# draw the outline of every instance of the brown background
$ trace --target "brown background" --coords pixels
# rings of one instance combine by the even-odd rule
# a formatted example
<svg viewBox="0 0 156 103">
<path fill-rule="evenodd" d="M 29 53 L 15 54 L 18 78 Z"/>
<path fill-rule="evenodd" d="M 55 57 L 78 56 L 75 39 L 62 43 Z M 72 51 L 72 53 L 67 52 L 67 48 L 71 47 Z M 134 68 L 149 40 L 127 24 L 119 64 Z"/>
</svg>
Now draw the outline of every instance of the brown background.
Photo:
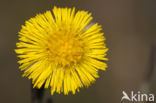
<svg viewBox="0 0 156 103">
<path fill-rule="evenodd" d="M 80 92 L 73 96 L 72 95 L 66 96 L 57 94 L 53 96 L 54 103 L 120 103 L 122 95 L 122 91 L 124 90 L 128 92 L 133 91 L 138 91 L 148 79 L 148 74 L 151 69 L 153 69 L 151 65 L 152 62 L 151 57 L 152 59 L 151 49 L 153 44 L 154 46 L 156 39 L 156 5 L 156 0 L 0 0 L 0 70 L 0 103 L 30 103 L 30 80 L 21 77 L 21 73 L 18 69 L 17 59 L 14 52 L 15 46 L 17 39 L 17 33 L 20 29 L 22 24 L 27 20 L 32 17 L 37 13 L 42 13 L 47 10 L 52 9 L 54 5 L 61 7 L 72 7 L 74 6 L 78 9 L 83 10 L 87 10 L 93 13 L 94 20 L 102 25 L 104 29 L 105 35 L 107 39 L 106 43 L 109 49 L 108 56 L 109 59 L 108 64 L 109 67 L 106 72 L 100 72 L 101 77 L 98 79 L 94 85 L 87 89 L 83 88 Z M 47 89 L 45 98 L 50 97 L 50 93 Z M 156 93 L 153 89 L 150 93 Z M 153 79 L 153 85 L 155 82 Z"/>
</svg>

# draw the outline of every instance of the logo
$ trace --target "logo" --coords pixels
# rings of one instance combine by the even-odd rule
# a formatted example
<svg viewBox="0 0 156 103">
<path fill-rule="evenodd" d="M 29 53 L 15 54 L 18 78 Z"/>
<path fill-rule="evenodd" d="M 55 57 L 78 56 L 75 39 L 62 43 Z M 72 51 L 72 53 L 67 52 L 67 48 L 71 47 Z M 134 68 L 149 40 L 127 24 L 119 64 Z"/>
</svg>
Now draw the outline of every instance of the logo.
<svg viewBox="0 0 156 103">
<path fill-rule="evenodd" d="M 143 94 L 139 91 L 136 93 L 133 92 L 135 91 L 130 91 L 132 92 L 128 95 L 124 90 L 122 93 L 123 95 L 121 99 L 121 101 L 127 100 L 128 101 L 137 101 L 135 102 L 139 101 L 137 102 L 144 101 L 154 101 L 154 96 L 155 98 L 154 94 Z"/>
</svg>

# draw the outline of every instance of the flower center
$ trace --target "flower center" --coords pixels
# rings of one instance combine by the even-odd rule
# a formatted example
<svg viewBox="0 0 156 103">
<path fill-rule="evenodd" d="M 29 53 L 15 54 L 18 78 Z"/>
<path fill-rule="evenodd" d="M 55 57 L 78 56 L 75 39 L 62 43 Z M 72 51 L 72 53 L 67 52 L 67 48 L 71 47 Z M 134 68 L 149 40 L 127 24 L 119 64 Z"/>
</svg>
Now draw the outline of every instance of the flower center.
<svg viewBox="0 0 156 103">
<path fill-rule="evenodd" d="M 78 63 L 82 57 L 83 53 L 83 44 L 81 39 L 78 35 L 74 35 L 70 34 L 70 36 L 68 33 L 64 32 L 65 33 L 61 32 L 57 32 L 56 34 L 51 36 L 49 41 L 48 43 L 48 47 L 51 60 L 58 66 L 64 66 L 62 67 L 70 66 L 74 65 Z"/>
</svg>

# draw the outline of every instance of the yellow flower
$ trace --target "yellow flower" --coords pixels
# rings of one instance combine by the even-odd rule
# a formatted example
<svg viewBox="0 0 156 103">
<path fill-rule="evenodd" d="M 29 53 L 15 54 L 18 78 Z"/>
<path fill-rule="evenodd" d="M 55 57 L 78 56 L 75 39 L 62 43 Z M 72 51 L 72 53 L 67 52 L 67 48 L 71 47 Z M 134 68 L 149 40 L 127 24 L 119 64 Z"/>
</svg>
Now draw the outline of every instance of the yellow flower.
<svg viewBox="0 0 156 103">
<path fill-rule="evenodd" d="M 75 12 L 75 8 L 60 8 L 54 7 L 52 11 L 47 11 L 43 14 L 39 14 L 32 18 L 28 20 L 22 28 L 19 33 L 19 42 L 15 45 L 17 45 L 17 49 L 15 51 L 20 59 L 18 62 L 20 65 L 20 69 L 24 72 L 23 76 L 33 80 L 32 81 L 34 87 L 41 88 L 42 85 L 45 84 L 45 88 L 51 87 L 51 94 L 55 93 L 55 92 L 59 93 L 63 92 L 66 96 L 70 91 L 74 94 L 82 87 L 87 87 L 91 84 L 95 82 L 95 79 L 99 77 L 98 74 L 99 69 L 105 70 L 107 66 L 104 62 L 104 60 L 107 60 L 106 55 L 107 50 L 106 46 L 104 42 L 105 39 L 103 35 L 101 26 L 96 23 L 95 24 L 91 24 L 92 17 L 91 14 L 85 11 L 79 11 Z"/>
</svg>

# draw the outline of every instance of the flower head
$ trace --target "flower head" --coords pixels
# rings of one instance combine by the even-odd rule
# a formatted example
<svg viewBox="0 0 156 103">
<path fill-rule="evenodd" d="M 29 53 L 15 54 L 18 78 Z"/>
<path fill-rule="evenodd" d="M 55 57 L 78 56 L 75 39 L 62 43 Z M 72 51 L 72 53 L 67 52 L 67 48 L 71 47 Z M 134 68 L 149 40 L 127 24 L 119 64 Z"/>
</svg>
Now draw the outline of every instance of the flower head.
<svg viewBox="0 0 156 103">
<path fill-rule="evenodd" d="M 15 51 L 20 59 L 18 62 L 20 65 L 20 69 L 24 72 L 23 76 L 33 80 L 32 81 L 34 87 L 41 88 L 42 85 L 45 84 L 45 88 L 51 87 L 51 94 L 55 93 L 55 92 L 59 93 L 64 92 L 64 94 L 68 94 L 70 92 L 74 93 L 84 86 L 88 87 L 90 84 L 95 82 L 95 79 L 99 77 L 98 74 L 99 69 L 105 70 L 107 66 L 103 61 L 108 59 L 105 58 L 107 50 L 104 41 L 105 39 L 103 35 L 101 26 L 96 23 L 91 25 L 92 18 L 91 14 L 85 11 L 79 11 L 75 12 L 75 8 L 60 8 L 54 7 L 52 11 L 47 11 L 43 14 L 39 14 L 32 18 L 28 20 L 22 28 L 19 33 L 19 42 L 15 45 L 17 45 L 17 49 Z"/>
</svg>

